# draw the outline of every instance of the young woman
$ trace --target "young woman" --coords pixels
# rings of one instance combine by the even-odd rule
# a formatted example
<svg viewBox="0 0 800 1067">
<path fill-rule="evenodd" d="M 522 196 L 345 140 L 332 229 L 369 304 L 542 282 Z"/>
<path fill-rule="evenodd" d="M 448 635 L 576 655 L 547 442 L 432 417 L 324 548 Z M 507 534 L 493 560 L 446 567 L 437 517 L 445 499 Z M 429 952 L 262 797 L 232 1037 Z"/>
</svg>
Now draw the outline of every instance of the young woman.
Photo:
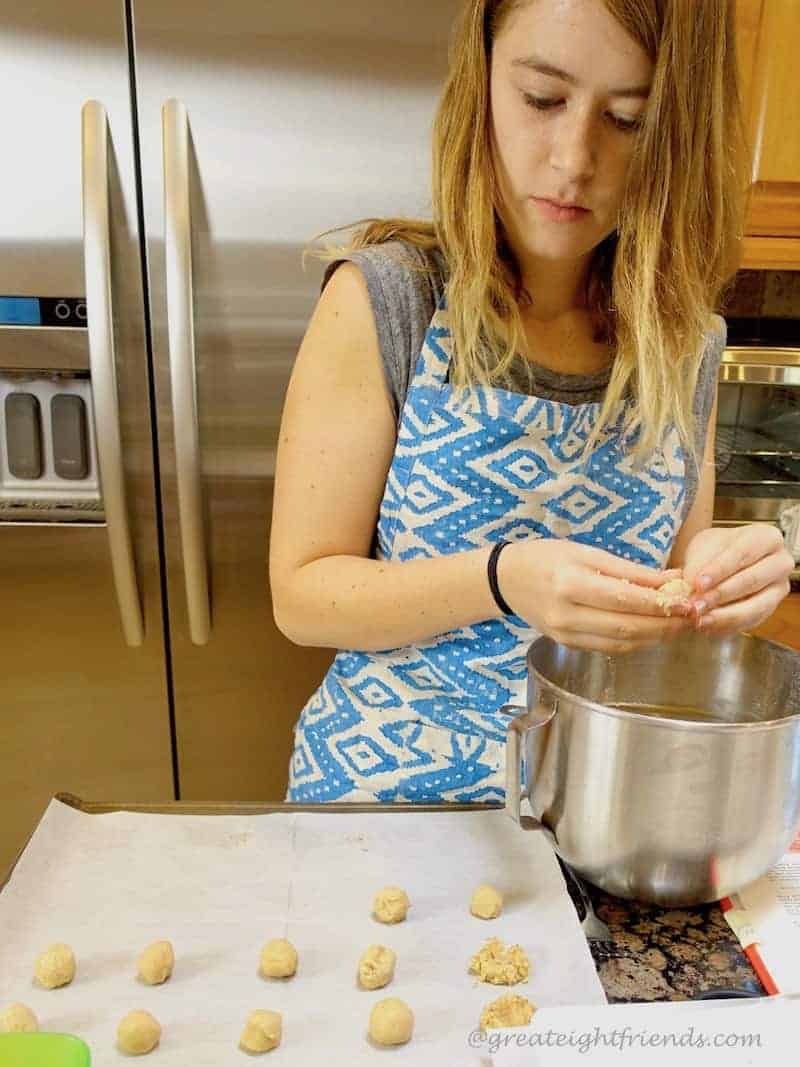
<svg viewBox="0 0 800 1067">
<path fill-rule="evenodd" d="M 369 219 L 350 246 L 320 255 L 331 261 L 287 391 L 278 451 L 269 576 L 277 625 L 295 643 L 341 650 L 297 721 L 287 800 L 480 801 L 504 797 L 506 703 L 525 703 L 527 648 L 540 633 L 573 647 L 617 654 L 673 638 L 692 626 L 719 636 L 754 627 L 786 596 L 792 562 L 777 531 L 760 526 L 713 530 L 715 384 L 726 337 L 724 320 L 713 311 L 735 273 L 749 178 L 736 79 L 732 0 L 467 0 L 455 34 L 433 138 L 433 222 Z M 655 591 L 680 568 L 694 593 L 667 618 Z"/>
</svg>

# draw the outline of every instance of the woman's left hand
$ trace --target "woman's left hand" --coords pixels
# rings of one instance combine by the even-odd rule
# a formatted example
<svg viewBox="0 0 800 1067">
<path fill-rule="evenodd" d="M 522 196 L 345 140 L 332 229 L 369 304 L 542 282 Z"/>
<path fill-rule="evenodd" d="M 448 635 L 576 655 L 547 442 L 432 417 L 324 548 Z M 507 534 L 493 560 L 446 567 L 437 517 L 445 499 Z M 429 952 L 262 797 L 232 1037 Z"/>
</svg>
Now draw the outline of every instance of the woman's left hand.
<svg viewBox="0 0 800 1067">
<path fill-rule="evenodd" d="M 771 616 L 779 604 L 790 591 L 789 576 L 795 565 L 778 528 L 764 524 L 754 524 L 741 527 L 705 529 L 696 534 L 687 548 L 683 569 L 684 577 L 693 587 L 691 599 L 697 613 L 696 628 L 705 633 L 723 636 L 754 628 Z"/>
</svg>

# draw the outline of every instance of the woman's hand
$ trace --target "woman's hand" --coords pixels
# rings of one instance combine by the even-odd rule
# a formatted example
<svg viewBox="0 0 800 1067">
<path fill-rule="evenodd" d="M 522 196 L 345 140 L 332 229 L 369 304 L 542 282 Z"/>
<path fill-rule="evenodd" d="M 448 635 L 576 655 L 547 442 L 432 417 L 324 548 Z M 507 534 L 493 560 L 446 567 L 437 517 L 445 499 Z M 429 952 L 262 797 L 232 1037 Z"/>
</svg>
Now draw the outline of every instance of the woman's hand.
<svg viewBox="0 0 800 1067">
<path fill-rule="evenodd" d="M 603 550 L 570 541 L 532 538 L 510 544 L 499 557 L 497 574 L 500 591 L 513 611 L 543 633 L 565 646 L 617 654 L 652 645 L 676 636 L 693 626 L 689 603 L 672 608 L 675 617 L 666 617 L 656 598 L 656 590 L 665 582 L 680 575 L 680 571 L 659 571 L 617 557 Z"/>
<path fill-rule="evenodd" d="M 766 524 L 753 524 L 734 528 L 711 528 L 703 530 L 694 536 L 687 549 L 683 570 L 684 578 L 693 586 L 692 602 L 696 611 L 696 626 L 702 632 L 723 636 L 754 628 L 767 619 L 790 590 L 789 576 L 794 567 L 794 560 L 786 549 L 783 537 L 779 530 Z"/>
</svg>

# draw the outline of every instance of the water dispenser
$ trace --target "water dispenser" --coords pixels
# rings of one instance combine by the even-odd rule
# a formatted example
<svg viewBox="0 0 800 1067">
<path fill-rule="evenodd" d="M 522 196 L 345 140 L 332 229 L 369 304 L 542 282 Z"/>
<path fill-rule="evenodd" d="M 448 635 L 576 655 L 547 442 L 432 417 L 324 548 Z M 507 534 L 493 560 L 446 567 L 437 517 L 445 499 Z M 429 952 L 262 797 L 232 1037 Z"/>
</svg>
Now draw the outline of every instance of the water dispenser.
<svg viewBox="0 0 800 1067">
<path fill-rule="evenodd" d="M 83 298 L 0 296 L 0 521 L 102 522 L 104 518 L 98 469 L 86 325 L 86 306 Z"/>
</svg>

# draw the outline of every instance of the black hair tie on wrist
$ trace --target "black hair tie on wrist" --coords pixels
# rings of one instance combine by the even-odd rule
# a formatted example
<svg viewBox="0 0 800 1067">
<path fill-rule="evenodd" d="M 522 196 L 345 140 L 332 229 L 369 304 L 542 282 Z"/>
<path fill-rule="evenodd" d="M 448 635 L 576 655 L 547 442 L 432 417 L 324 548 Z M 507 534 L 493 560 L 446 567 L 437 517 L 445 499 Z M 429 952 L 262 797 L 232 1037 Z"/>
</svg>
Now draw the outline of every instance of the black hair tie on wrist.
<svg viewBox="0 0 800 1067">
<path fill-rule="evenodd" d="M 500 592 L 497 576 L 497 564 L 500 553 L 510 542 L 502 540 L 496 543 L 493 547 L 488 560 L 487 569 L 490 588 L 496 603 L 501 610 L 508 616 L 515 615 L 515 613 L 507 603 Z"/>
</svg>

